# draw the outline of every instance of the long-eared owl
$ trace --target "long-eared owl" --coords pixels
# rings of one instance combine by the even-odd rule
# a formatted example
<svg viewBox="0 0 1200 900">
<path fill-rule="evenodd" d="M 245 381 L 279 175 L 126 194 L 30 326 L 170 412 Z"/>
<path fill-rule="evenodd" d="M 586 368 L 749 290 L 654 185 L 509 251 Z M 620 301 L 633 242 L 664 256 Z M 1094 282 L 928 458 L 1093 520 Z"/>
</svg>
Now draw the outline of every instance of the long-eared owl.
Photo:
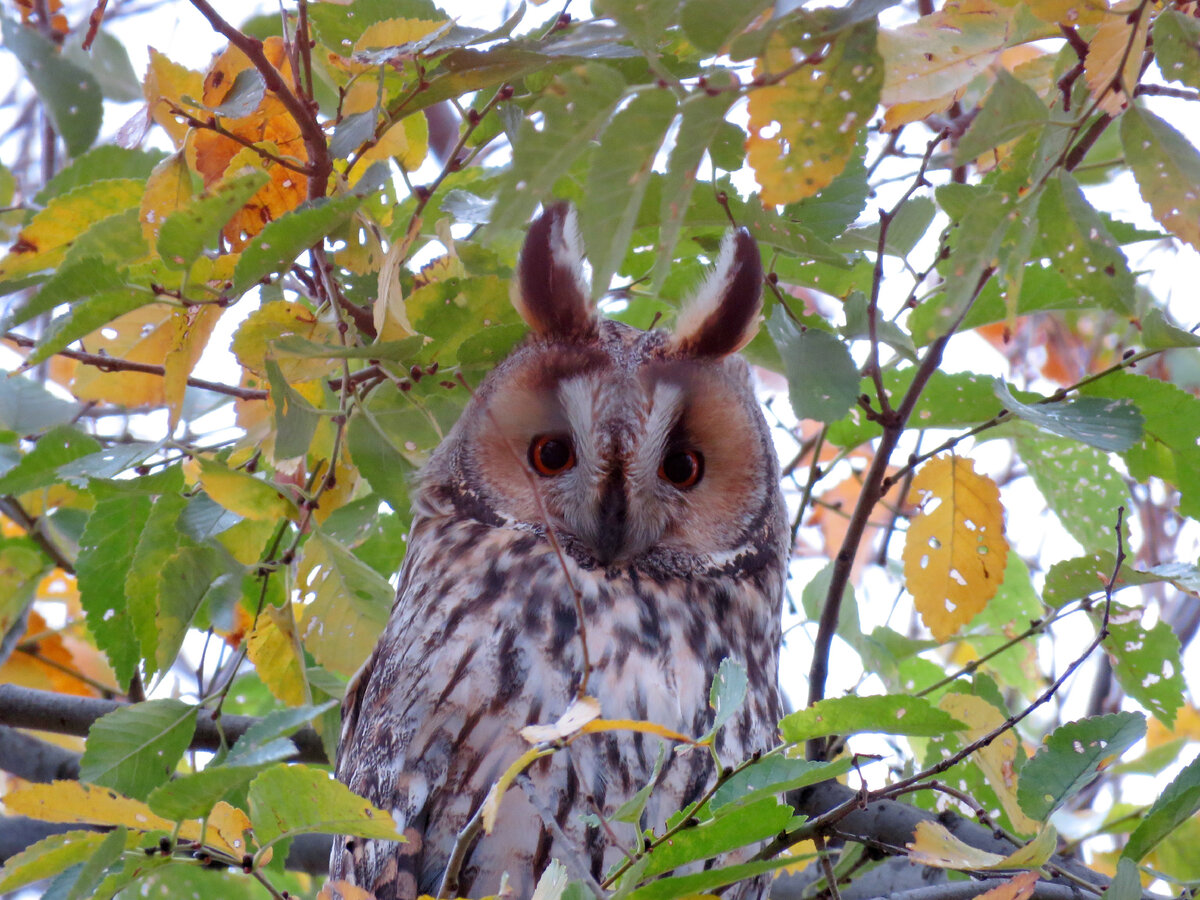
<svg viewBox="0 0 1200 900">
<path fill-rule="evenodd" d="M 780 710 L 777 671 L 788 534 L 774 449 L 739 350 L 754 334 L 761 307 L 761 263 L 756 243 L 744 229 L 727 234 L 713 272 L 681 312 L 673 332 L 640 330 L 598 316 L 591 302 L 573 209 L 552 205 L 530 226 L 513 285 L 513 302 L 533 333 L 476 388 L 468 407 L 421 472 L 409 545 L 390 619 L 372 656 L 347 690 L 336 775 L 353 790 L 393 814 L 408 843 L 336 838 L 330 874 L 387 900 L 436 893 L 458 835 L 479 808 L 494 781 L 530 746 L 518 732 L 531 723 L 553 722 L 572 703 L 583 681 L 606 719 L 643 719 L 698 738 L 712 725 L 709 685 L 726 656 L 743 664 L 750 680 L 747 702 L 717 737 L 716 754 L 728 765 L 774 744 Z M 535 762 L 501 800 L 496 827 L 469 846 L 455 885 L 459 896 L 495 895 L 504 884 L 526 899 L 551 858 L 600 879 L 634 841 L 633 826 L 610 820 L 614 810 L 654 776 L 662 739 L 645 733 L 616 730 L 577 736 L 565 749 Z M 703 793 L 715 771 L 707 749 L 667 750 L 640 825 L 661 831 L 668 816 Z M 762 882 L 731 889 L 725 897 L 758 896 Z"/>
</svg>

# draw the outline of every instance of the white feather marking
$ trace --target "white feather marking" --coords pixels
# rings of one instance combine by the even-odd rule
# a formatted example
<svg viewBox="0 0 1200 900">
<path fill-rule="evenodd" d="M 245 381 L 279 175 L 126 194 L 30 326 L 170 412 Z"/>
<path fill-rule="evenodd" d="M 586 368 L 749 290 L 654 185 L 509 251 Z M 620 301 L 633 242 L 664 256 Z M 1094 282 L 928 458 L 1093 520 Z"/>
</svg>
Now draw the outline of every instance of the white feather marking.
<svg viewBox="0 0 1200 900">
<path fill-rule="evenodd" d="M 735 248 L 735 232 L 731 230 L 726 233 L 721 243 L 716 263 L 705 280 L 683 305 L 676 322 L 674 344 L 682 344 L 695 335 L 718 307 L 729 288 L 732 280 Z"/>
<path fill-rule="evenodd" d="M 584 249 L 576 211 L 573 206 L 568 209 L 561 228 L 556 227 L 551 230 L 550 245 L 552 257 L 556 266 L 567 269 L 582 296 L 586 298 L 590 295 L 590 284 L 585 272 L 585 262 Z"/>
</svg>

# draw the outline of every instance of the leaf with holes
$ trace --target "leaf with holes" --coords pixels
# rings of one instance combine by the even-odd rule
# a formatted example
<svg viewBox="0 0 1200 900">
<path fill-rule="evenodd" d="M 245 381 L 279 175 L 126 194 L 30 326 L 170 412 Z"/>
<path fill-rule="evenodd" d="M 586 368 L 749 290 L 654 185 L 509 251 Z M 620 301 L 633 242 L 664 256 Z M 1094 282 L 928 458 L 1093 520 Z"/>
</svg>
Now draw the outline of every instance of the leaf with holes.
<svg viewBox="0 0 1200 900">
<path fill-rule="evenodd" d="M 1018 799 L 1023 810 L 1032 818 L 1042 821 L 1091 781 L 1103 767 L 1114 761 L 1146 734 L 1146 721 L 1143 715 L 1127 712 L 1088 718 L 1062 725 L 1047 737 L 1042 748 L 1022 767 L 1018 784 Z"/>
<path fill-rule="evenodd" d="M 925 463 L 912 482 L 912 489 L 921 500 L 922 510 L 911 522 L 903 553 L 905 583 L 925 624 L 939 641 L 946 641 L 983 609 L 999 588 L 1005 569 L 1009 546 L 1004 536 L 1004 513 L 997 486 L 991 479 L 976 473 L 970 460 L 955 456 L 942 456 Z"/>
<path fill-rule="evenodd" d="M 1121 117 L 1121 138 L 1125 153 L 1143 198 L 1150 206 L 1156 219 L 1166 228 L 1200 250 L 1200 154 L 1190 140 L 1165 121 L 1147 110 L 1133 104 Z"/>
<path fill-rule="evenodd" d="M 926 699 L 906 695 L 850 696 L 825 699 L 784 717 L 780 723 L 780 731 L 786 741 L 797 743 L 813 738 L 834 734 L 842 735 L 859 733 L 898 734 L 929 737 L 963 729 L 964 725 L 948 713 L 935 707 Z"/>
<path fill-rule="evenodd" d="M 392 817 L 335 780 L 330 772 L 304 765 L 282 765 L 268 770 L 257 777 L 250 785 L 248 798 L 250 815 L 256 839 L 264 846 L 297 834 L 317 832 L 338 833 L 382 840 L 404 840 L 397 832 Z"/>
<path fill-rule="evenodd" d="M 1102 643 L 1112 662 L 1114 675 L 1129 696 L 1144 706 L 1168 728 L 1173 727 L 1177 711 L 1183 705 L 1185 686 L 1179 638 L 1167 622 L 1159 620 L 1149 629 L 1142 626 L 1142 610 L 1113 604 L 1106 637 Z"/>
<path fill-rule="evenodd" d="M 320 664 L 347 677 L 352 676 L 373 648 L 376 638 L 386 623 L 392 603 L 394 591 L 386 580 L 339 543 L 320 533 L 314 533 L 304 546 L 297 579 L 300 589 L 311 602 L 306 609 L 302 629 L 304 644 Z"/>
<path fill-rule="evenodd" d="M 755 68 L 755 77 L 768 78 L 795 67 L 798 55 L 809 53 L 812 60 L 777 82 L 750 91 L 747 159 L 761 188 L 761 200 L 766 205 L 788 203 L 816 194 L 843 171 L 855 148 L 860 131 L 874 111 L 884 77 L 884 64 L 876 49 L 876 23 L 872 20 L 846 30 L 827 43 L 818 39 L 800 40 L 785 27 L 770 36 L 765 54 Z"/>
</svg>

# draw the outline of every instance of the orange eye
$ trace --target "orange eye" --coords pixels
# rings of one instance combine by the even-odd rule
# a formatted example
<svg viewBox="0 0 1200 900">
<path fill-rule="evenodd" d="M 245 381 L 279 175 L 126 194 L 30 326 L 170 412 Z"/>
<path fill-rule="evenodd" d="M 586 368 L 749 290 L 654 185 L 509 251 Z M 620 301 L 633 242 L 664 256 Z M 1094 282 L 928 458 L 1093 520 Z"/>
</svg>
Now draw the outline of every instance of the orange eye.
<svg viewBox="0 0 1200 900">
<path fill-rule="evenodd" d="M 704 462 L 702 454 L 694 450 L 684 450 L 668 454 L 661 463 L 658 474 L 660 478 L 681 489 L 687 489 L 696 485 L 703 478 Z"/>
<path fill-rule="evenodd" d="M 539 475 L 549 477 L 559 475 L 573 467 L 576 461 L 573 447 L 569 437 L 558 435 L 542 435 L 534 438 L 529 449 L 529 463 Z"/>
</svg>

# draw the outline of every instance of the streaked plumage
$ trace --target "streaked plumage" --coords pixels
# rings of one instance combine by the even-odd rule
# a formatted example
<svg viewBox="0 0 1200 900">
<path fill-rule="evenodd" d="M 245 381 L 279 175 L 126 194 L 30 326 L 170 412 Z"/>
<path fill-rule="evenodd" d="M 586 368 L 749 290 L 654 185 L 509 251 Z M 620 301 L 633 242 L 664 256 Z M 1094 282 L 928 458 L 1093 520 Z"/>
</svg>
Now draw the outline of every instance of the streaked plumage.
<svg viewBox="0 0 1200 900">
<path fill-rule="evenodd" d="M 743 662 L 750 677 L 749 701 L 717 741 L 720 758 L 731 763 L 773 744 L 780 710 L 777 665 L 787 532 L 774 452 L 743 361 L 733 355 L 753 334 L 760 307 L 761 271 L 755 242 L 743 231 L 727 237 L 716 269 L 673 333 L 647 332 L 597 318 L 588 298 L 572 211 L 555 205 L 532 225 L 520 260 L 513 301 L 534 333 L 478 387 L 469 406 L 422 473 L 396 604 L 374 654 L 347 692 L 337 773 L 352 789 L 393 813 L 408 831 L 409 844 L 336 839 L 330 873 L 387 899 L 436 892 L 455 839 L 502 771 L 529 746 L 517 733 L 526 724 L 554 721 L 572 702 L 584 672 L 577 604 L 582 606 L 591 668 L 586 687 L 606 718 L 645 719 L 699 737 L 712 723 L 707 691 L 723 657 Z M 577 737 L 570 747 L 532 765 L 527 786 L 568 839 L 559 841 L 520 786 L 504 795 L 497 828 L 472 846 L 457 891 L 472 896 L 497 893 L 504 872 L 518 897 L 527 897 L 551 857 L 599 878 L 622 856 L 604 829 L 580 821 L 586 812 L 608 816 L 650 779 L 662 743 L 657 737 L 623 732 Z M 667 756 L 642 824 L 660 830 L 667 816 L 700 794 L 713 774 L 708 753 L 677 750 Z M 632 826 L 611 823 L 621 842 L 633 846 Z M 760 883 L 724 895 L 758 896 Z"/>
</svg>

